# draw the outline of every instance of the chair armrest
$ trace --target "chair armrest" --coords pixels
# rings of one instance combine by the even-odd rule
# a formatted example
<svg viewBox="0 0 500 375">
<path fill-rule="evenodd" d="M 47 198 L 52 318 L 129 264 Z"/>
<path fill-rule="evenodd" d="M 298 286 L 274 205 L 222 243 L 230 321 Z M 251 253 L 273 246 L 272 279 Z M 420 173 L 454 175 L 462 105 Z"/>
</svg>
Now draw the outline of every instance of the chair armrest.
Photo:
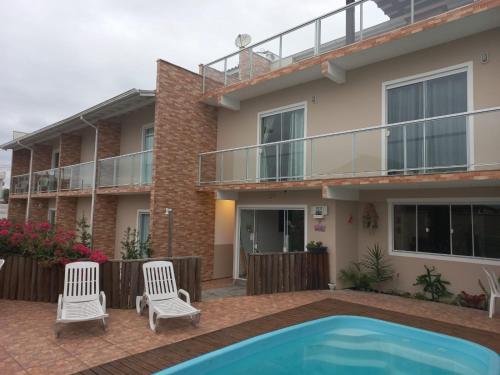
<svg viewBox="0 0 500 375">
<path fill-rule="evenodd" d="M 180 296 L 181 294 L 185 296 L 187 304 L 191 304 L 190 300 L 190 296 L 188 292 L 182 289 L 180 289 L 179 288 L 178 293 Z"/>
<path fill-rule="evenodd" d="M 102 290 L 100 293 L 100 299 L 104 314 L 105 312 L 106 314 L 106 297 L 104 292 Z"/>
<path fill-rule="evenodd" d="M 59 294 L 58 301 L 57 316 L 57 320 L 61 319 L 62 311 L 62 294 Z"/>
</svg>

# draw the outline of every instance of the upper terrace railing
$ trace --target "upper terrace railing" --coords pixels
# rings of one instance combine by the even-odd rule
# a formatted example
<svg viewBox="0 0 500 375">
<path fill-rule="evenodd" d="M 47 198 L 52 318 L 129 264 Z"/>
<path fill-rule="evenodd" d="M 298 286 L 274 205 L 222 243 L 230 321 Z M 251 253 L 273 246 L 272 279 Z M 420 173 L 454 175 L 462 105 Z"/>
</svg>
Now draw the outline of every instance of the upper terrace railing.
<svg viewBox="0 0 500 375">
<path fill-rule="evenodd" d="M 29 190 L 29 173 L 20 175 L 14 176 L 12 176 L 11 181 L 11 194 L 27 194 Z"/>
<path fill-rule="evenodd" d="M 55 168 L 46 170 L 34 172 L 32 182 L 32 192 L 35 193 L 53 192 L 57 191 L 58 187 L 59 173 L 59 168 Z"/>
<path fill-rule="evenodd" d="M 83 163 L 62 167 L 60 169 L 60 185 L 59 189 L 62 191 L 77 190 L 81 190 L 88 189 L 92 188 L 93 182 L 94 164 L 93 160 L 89 162 Z"/>
<path fill-rule="evenodd" d="M 328 13 L 228 55 L 202 66 L 202 88 L 203 92 L 222 86 L 227 86 L 253 78 L 308 58 L 332 51 L 351 44 L 431 17 L 443 13 L 460 6 L 474 2 L 474 0 L 437 0 L 433 1 L 419 0 L 360 0 Z"/>
<path fill-rule="evenodd" d="M 203 153 L 199 154 L 199 184 L 253 183 L 315 179 L 377 176 L 403 174 L 436 173 L 473 170 L 500 169 L 500 153 L 497 148 L 500 137 L 500 106 L 475 111 L 402 122 L 289 140 Z"/>
<path fill-rule="evenodd" d="M 152 150 L 138 152 L 99 160 L 98 170 L 99 172 L 99 187 L 116 187 L 128 185 L 149 185 L 152 181 Z"/>
</svg>

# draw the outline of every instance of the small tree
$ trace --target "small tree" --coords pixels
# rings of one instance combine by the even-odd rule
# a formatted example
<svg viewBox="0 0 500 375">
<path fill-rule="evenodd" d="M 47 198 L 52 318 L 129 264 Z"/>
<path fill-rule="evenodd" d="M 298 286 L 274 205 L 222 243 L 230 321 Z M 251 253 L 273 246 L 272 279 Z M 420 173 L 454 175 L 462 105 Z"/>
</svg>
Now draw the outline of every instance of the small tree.
<svg viewBox="0 0 500 375">
<path fill-rule="evenodd" d="M 446 285 L 451 284 L 447 281 L 442 279 L 442 275 L 436 272 L 436 268 L 433 266 L 430 268 L 424 265 L 426 273 L 418 276 L 416 280 L 415 286 L 421 286 L 424 292 L 424 296 L 428 299 L 427 294 L 430 294 L 430 299 L 433 301 L 438 301 L 442 298 L 448 297 L 452 295 L 447 289 Z"/>
<path fill-rule="evenodd" d="M 121 242 L 122 248 L 122 259 L 139 259 L 140 257 L 139 249 L 137 241 L 137 230 L 133 228 L 133 230 L 129 227 L 126 228 L 123 239 Z"/>
<path fill-rule="evenodd" d="M 88 224 L 86 220 L 85 215 L 81 215 L 83 216 L 77 221 L 77 232 L 79 236 L 80 242 L 87 247 L 91 247 L 92 241 L 92 236 L 89 230 L 90 230 L 90 224 Z"/>
<path fill-rule="evenodd" d="M 362 265 L 367 271 L 368 276 L 375 285 L 377 290 L 381 289 L 380 288 L 380 284 L 393 278 L 394 271 L 391 264 L 387 261 L 378 243 L 372 247 L 368 247 L 368 251 L 363 260 Z"/>
</svg>

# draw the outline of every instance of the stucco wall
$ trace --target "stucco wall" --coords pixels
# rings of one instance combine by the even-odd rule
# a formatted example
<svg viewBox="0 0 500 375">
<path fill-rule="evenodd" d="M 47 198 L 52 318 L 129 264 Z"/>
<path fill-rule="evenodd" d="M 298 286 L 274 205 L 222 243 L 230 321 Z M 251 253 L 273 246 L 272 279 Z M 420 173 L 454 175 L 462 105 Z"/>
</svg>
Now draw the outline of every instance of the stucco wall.
<svg viewBox="0 0 500 375">
<path fill-rule="evenodd" d="M 154 120 L 154 105 L 150 105 L 134 112 L 128 114 L 119 120 L 121 124 L 121 126 L 120 155 L 142 151 L 142 138 L 143 140 L 142 132 L 144 125 L 153 124 Z"/>
<path fill-rule="evenodd" d="M 215 207 L 215 217 L 214 266 L 213 277 L 218 278 L 231 277 L 233 269 L 233 249 L 234 239 L 235 217 L 235 201 L 227 200 L 217 200 Z"/>
<path fill-rule="evenodd" d="M 128 226 L 132 229 L 137 229 L 137 218 L 138 210 L 141 209 L 149 210 L 150 206 L 150 198 L 149 194 L 139 194 L 137 195 L 122 195 L 118 197 L 117 213 L 116 218 L 115 252 L 115 258 L 120 259 L 121 257 L 121 241 Z"/>
<path fill-rule="evenodd" d="M 498 90 L 500 86 L 500 59 L 498 43 L 500 36 L 500 28 L 438 46 L 356 69 L 347 72 L 347 82 L 343 84 L 336 84 L 327 79 L 321 79 L 268 94 L 241 102 L 241 108 L 238 112 L 219 108 L 218 127 L 218 149 L 257 144 L 258 113 L 280 107 L 303 102 L 307 103 L 306 135 L 315 135 L 383 124 L 382 109 L 382 83 L 389 81 L 425 73 L 461 64 L 472 62 L 472 86 L 473 108 L 478 109 L 500 105 Z M 344 136 L 334 139 L 315 141 L 313 148 L 313 158 L 316 172 L 337 172 L 350 171 L 351 149 L 351 137 Z M 499 113 L 475 118 L 475 153 L 478 162 L 488 162 L 496 158 L 495 145 L 491 136 L 500 137 L 500 129 L 497 125 Z M 372 170 L 381 166 L 381 132 L 365 133 L 357 138 L 357 149 L 358 153 L 357 170 Z M 225 173 L 237 175 L 236 170 L 241 171 L 243 152 L 224 156 Z M 485 64 L 478 62 L 482 52 L 489 53 L 489 62 Z M 311 102 L 314 95 L 315 103 Z"/>
</svg>

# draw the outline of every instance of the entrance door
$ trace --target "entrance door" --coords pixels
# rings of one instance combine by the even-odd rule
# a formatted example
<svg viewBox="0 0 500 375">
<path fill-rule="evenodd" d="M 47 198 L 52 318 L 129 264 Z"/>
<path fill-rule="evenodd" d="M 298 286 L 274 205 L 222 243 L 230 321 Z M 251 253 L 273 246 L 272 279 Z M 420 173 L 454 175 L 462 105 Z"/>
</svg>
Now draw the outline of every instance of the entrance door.
<svg viewBox="0 0 500 375">
<path fill-rule="evenodd" d="M 239 246 L 237 260 L 238 258 L 238 278 L 246 278 L 247 272 L 247 255 L 253 253 L 264 253 L 283 252 L 304 251 L 305 245 L 305 214 L 304 209 L 239 209 Z"/>
</svg>

